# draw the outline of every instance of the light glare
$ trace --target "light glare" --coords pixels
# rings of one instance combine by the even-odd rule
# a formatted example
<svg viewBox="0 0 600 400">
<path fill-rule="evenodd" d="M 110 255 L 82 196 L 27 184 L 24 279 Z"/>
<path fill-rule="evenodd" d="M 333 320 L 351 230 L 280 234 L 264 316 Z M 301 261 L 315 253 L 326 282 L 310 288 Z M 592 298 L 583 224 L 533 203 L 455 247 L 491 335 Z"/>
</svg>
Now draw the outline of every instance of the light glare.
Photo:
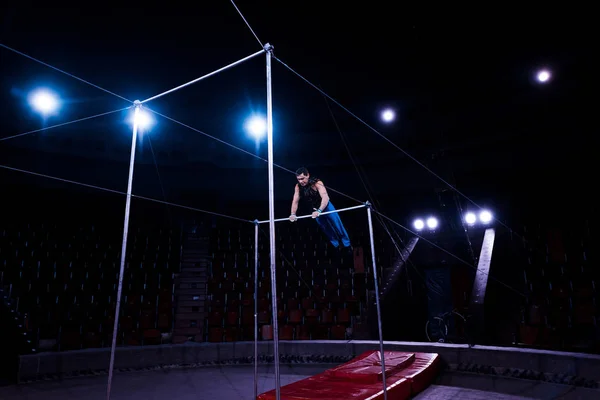
<svg viewBox="0 0 600 400">
<path fill-rule="evenodd" d="M 492 214 L 488 211 L 482 211 L 479 216 L 479 218 L 481 222 L 486 224 L 491 222 L 492 220 Z"/>
<path fill-rule="evenodd" d="M 416 219 L 413 224 L 414 228 L 418 231 L 422 230 L 424 228 L 424 224 L 423 220 L 419 219 Z"/>
<path fill-rule="evenodd" d="M 38 89 L 29 94 L 29 103 L 34 110 L 40 113 L 45 116 L 51 115 L 59 109 L 60 103 L 57 95 L 51 91 L 47 89 Z"/>
<path fill-rule="evenodd" d="M 148 112 L 143 109 L 141 109 L 135 114 L 134 118 L 138 125 L 138 129 L 143 130 L 147 129 L 153 124 L 153 120 L 149 112 Z"/>
<path fill-rule="evenodd" d="M 551 75 L 549 71 L 547 70 L 542 70 L 538 72 L 537 76 L 537 80 L 542 83 L 544 83 L 550 80 Z"/>
<path fill-rule="evenodd" d="M 260 139 L 266 135 L 267 131 L 267 124 L 265 118 L 258 116 L 253 116 L 247 120 L 245 125 L 248 132 L 256 139 Z"/>
<path fill-rule="evenodd" d="M 395 119 L 395 115 L 394 111 L 390 109 L 387 109 L 382 112 L 381 117 L 383 121 L 388 123 L 393 121 Z"/>
<path fill-rule="evenodd" d="M 142 106 L 138 101 L 134 102 L 133 112 L 130 116 L 128 122 L 133 126 L 137 124 L 138 131 L 143 133 L 145 131 L 149 130 L 154 123 L 154 119 L 149 111 L 145 110 Z"/>
<path fill-rule="evenodd" d="M 433 229 L 437 228 L 438 224 L 438 220 L 436 218 L 432 217 L 431 217 L 427 219 L 427 225 L 429 229 Z"/>
<path fill-rule="evenodd" d="M 475 223 L 477 219 L 475 214 L 471 212 L 470 212 L 465 215 L 465 222 L 470 225 L 476 224 Z"/>
</svg>

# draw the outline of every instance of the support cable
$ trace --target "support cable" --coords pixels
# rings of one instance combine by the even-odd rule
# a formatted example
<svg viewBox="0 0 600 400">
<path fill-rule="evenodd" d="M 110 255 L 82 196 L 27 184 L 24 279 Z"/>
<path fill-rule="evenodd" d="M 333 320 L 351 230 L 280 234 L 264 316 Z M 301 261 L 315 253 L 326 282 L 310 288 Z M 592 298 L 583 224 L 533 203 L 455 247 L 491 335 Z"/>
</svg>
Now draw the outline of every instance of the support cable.
<svg viewBox="0 0 600 400">
<path fill-rule="evenodd" d="M 362 173 L 358 164 L 353 156 L 348 144 L 335 116 L 329 104 L 327 97 L 324 96 L 324 100 L 326 104 L 335 126 L 341 138 L 345 148 L 361 181 L 369 199 L 372 204 L 380 205 L 379 201 L 375 199 L 372 195 L 367 181 L 369 179 L 364 171 Z M 398 253 L 400 258 L 405 265 L 408 264 L 416 271 L 418 275 L 422 277 L 422 275 L 410 259 L 405 259 L 400 248 L 382 217 L 377 212 L 375 216 L 382 226 L 392 242 L 393 245 Z M 404 245 L 404 243 L 397 233 L 395 232 L 401 244 Z M 382 270 L 381 278 L 383 279 L 383 268 Z M 363 180 L 363 173 L 365 177 Z M 408 269 L 406 269 L 407 273 L 408 275 Z"/>
<path fill-rule="evenodd" d="M 144 109 L 149 111 L 168 120 L 181 126 L 203 135 L 218 142 L 228 146 L 232 148 L 264 162 L 268 162 L 268 160 L 255 154 L 251 152 L 234 145 L 224 140 L 218 138 L 182 122 L 179 121 L 164 114 L 158 112 L 147 107 L 144 107 Z M 355 198 L 335 189 L 328 186 L 327 190 L 337 193 L 345 197 L 358 203 L 363 204 L 363 202 Z M 295 171 L 274 163 L 273 166 L 278 168 L 282 170 L 295 175 Z"/>
<path fill-rule="evenodd" d="M 0 138 L 0 141 L 4 141 L 24 136 L 56 128 L 95 118 L 120 112 L 132 107 L 130 106 L 123 108 L 86 117 L 54 125 L 26 132 L 19 134 L 14 135 Z"/>
<path fill-rule="evenodd" d="M 133 101 L 128 99 L 113 92 L 72 74 L 42 61 L 15 49 L 4 44 L 0 43 L 0 47 L 6 49 L 29 59 L 63 74 L 93 87 L 123 100 L 133 104 Z"/>
<path fill-rule="evenodd" d="M 463 197 L 479 209 L 483 209 L 479 204 L 474 201 L 455 187 L 409 153 L 377 130 L 329 95 L 307 79 L 305 78 L 278 58 L 274 56 L 274 59 L 281 63 L 285 67 L 294 74 L 318 91 L 324 96 L 333 102 L 349 114 L 383 139 L 413 161 L 419 165 L 447 186 Z M 512 231 L 512 229 L 500 220 L 493 218 L 500 224 Z"/>
<path fill-rule="evenodd" d="M 243 20 L 261 47 L 262 48 L 264 48 L 264 46 L 261 40 L 260 40 L 255 32 L 250 25 L 247 20 L 237 6 L 233 0 L 231 0 L 231 2 L 235 9 L 236 9 L 240 16 Z"/>
<path fill-rule="evenodd" d="M 117 194 L 126 195 L 126 192 L 107 188 L 95 185 L 89 184 L 45 174 L 35 172 L 8 166 L 4 165 L 0 165 L 0 168 L 16 172 L 19 172 L 31 175 L 58 181 L 84 187 Z M 167 205 L 193 211 L 230 219 L 249 223 L 254 222 L 249 220 L 237 217 L 187 206 L 175 203 L 160 200 L 148 197 L 132 194 L 133 197 L 144 200 Z"/>
<path fill-rule="evenodd" d="M 272 57 L 295 75 L 333 102 L 384 140 L 427 171 L 443 183 L 449 188 L 461 196 L 480 210 L 484 208 L 477 203 L 468 196 L 459 190 L 409 153 L 370 125 L 321 89 L 281 60 L 275 56 Z M 511 234 L 513 233 L 525 242 L 532 242 L 527 240 L 521 235 L 501 220 L 497 218 L 493 217 L 493 220 L 497 222 L 508 230 Z M 535 245 L 537 251 L 545 255 L 544 250 L 536 246 Z"/>
</svg>

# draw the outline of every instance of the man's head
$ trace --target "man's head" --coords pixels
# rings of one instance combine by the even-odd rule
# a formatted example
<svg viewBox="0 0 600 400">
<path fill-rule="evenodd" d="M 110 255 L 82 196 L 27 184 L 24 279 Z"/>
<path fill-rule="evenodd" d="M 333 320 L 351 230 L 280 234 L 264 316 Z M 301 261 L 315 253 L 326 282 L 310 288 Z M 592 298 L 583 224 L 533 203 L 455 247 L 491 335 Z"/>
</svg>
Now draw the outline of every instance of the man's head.
<svg viewBox="0 0 600 400">
<path fill-rule="evenodd" d="M 308 170 L 304 167 L 303 167 L 296 169 L 296 177 L 298 182 L 300 186 L 305 186 L 309 183 L 309 179 L 310 175 Z"/>
</svg>

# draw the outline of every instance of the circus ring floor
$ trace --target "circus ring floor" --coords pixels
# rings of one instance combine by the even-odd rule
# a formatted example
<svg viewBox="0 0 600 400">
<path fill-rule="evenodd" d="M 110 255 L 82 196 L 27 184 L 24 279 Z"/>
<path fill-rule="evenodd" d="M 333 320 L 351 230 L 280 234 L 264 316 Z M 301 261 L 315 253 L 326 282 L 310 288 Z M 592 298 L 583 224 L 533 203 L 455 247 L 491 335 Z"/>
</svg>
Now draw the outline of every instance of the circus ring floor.
<svg viewBox="0 0 600 400">
<path fill-rule="evenodd" d="M 600 356 L 585 354 L 509 348 L 476 346 L 472 348 L 462 345 L 402 342 L 385 342 L 386 350 L 439 353 L 443 362 L 443 369 L 434 382 L 423 392 L 417 395 L 415 399 L 521 399 L 525 398 L 552 399 L 587 399 L 600 398 Z M 212 344 L 206 343 L 117 348 L 115 371 L 111 399 L 253 399 L 254 373 L 252 364 L 253 342 Z M 22 356 L 20 362 L 20 385 L 0 387 L 0 399 L 106 399 L 108 349 L 89 349 L 87 350 Z M 280 341 L 281 386 L 316 374 L 347 361 L 364 351 L 378 349 L 378 342 L 370 341 L 285 342 Z M 272 342 L 259 342 L 259 354 L 258 393 L 270 390 L 275 386 L 272 362 Z"/>
</svg>

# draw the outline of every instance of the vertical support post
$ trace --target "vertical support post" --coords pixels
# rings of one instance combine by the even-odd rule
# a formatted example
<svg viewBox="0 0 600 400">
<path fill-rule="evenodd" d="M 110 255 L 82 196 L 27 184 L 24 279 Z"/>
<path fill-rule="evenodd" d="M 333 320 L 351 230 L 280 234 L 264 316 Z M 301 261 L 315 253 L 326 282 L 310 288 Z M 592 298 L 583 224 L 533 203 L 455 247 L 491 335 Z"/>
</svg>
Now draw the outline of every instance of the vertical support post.
<svg viewBox="0 0 600 400">
<path fill-rule="evenodd" d="M 273 131 L 272 108 L 272 79 L 271 66 L 273 47 L 267 43 L 264 47 L 266 54 L 267 99 L 267 128 L 268 152 L 269 210 L 270 269 L 271 275 L 272 320 L 274 349 L 274 360 L 276 395 L 276 400 L 280 400 L 280 380 L 279 357 L 279 350 L 277 297 L 276 278 L 276 255 L 275 240 L 274 195 L 273 156 Z"/>
<path fill-rule="evenodd" d="M 373 269 L 374 285 L 376 303 L 377 317 L 379 337 L 381 358 L 382 376 L 384 400 L 387 400 L 387 391 L 385 367 L 385 362 L 383 341 L 382 328 L 381 313 L 380 306 L 379 289 L 377 273 L 376 259 L 371 211 L 371 205 L 367 200 L 366 204 L 367 208 L 369 230 L 371 249 L 372 265 Z"/>
<path fill-rule="evenodd" d="M 118 329 L 122 291 L 124 270 L 126 258 L 128 232 L 130 215 L 131 199 L 136 147 L 138 128 L 139 116 L 141 104 L 137 99 L 134 103 L 134 111 L 133 128 L 131 149 L 127 191 L 126 196 L 126 200 L 121 254 L 119 275 L 113 331 L 108 377 L 107 392 L 107 400 L 110 400 L 112 382 L 114 366 L 115 353 Z"/>
<path fill-rule="evenodd" d="M 255 231 L 254 272 L 254 395 L 253 399 L 257 399 L 258 395 L 258 303 L 258 249 L 259 227 L 259 220 L 254 220 L 255 227 Z"/>
<path fill-rule="evenodd" d="M 475 329 L 466 329 L 470 336 L 466 338 L 471 346 L 477 343 L 481 344 L 481 340 L 485 340 L 486 327 L 485 326 L 485 305 L 484 303 L 491 266 L 495 236 L 495 228 L 487 228 L 485 231 L 477 266 L 475 277 L 473 282 L 471 298 L 469 309 L 472 313 L 471 324 L 475 323 Z"/>
</svg>

